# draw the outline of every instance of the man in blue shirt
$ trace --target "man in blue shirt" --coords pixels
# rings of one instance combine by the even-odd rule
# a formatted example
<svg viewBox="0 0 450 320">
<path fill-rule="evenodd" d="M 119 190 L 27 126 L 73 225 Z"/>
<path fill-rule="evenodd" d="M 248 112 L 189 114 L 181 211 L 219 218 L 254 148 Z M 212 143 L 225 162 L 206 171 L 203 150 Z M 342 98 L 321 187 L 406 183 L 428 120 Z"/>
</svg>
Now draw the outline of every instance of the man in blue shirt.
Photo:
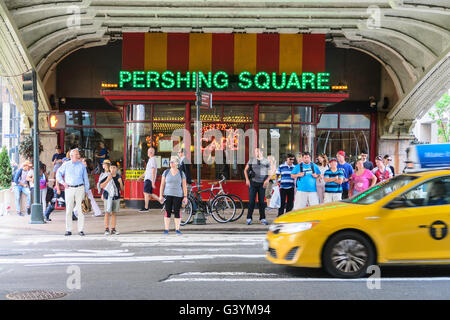
<svg viewBox="0 0 450 320">
<path fill-rule="evenodd" d="M 333 158 L 329 161 L 330 168 L 324 172 L 325 190 L 324 199 L 324 203 L 328 203 L 342 200 L 342 183 L 344 179 L 344 173 L 337 168 L 337 159 Z"/>
<path fill-rule="evenodd" d="M 64 186 L 65 190 L 66 212 L 66 231 L 65 235 L 68 236 L 72 235 L 72 214 L 74 207 L 79 214 L 78 217 L 78 230 L 80 235 L 84 237 L 84 215 L 82 212 L 82 202 L 85 197 L 88 194 L 90 185 L 86 168 L 80 160 L 80 155 L 78 149 L 73 149 L 70 153 L 71 161 L 66 162 L 57 170 L 57 181 Z"/>
<path fill-rule="evenodd" d="M 295 189 L 295 180 L 291 176 L 292 171 L 294 168 L 293 164 L 295 159 L 294 155 L 288 154 L 286 158 L 286 162 L 284 164 L 280 165 L 276 173 L 277 177 L 281 175 L 280 184 L 280 194 L 281 200 L 280 207 L 278 211 L 278 216 L 284 214 L 285 207 L 287 213 L 293 209 Z M 287 196 L 287 202 L 285 201 Z"/>
<path fill-rule="evenodd" d="M 348 198 L 349 188 L 349 181 L 351 176 L 353 175 L 354 171 L 351 165 L 345 161 L 345 152 L 343 151 L 339 151 L 336 156 L 338 161 L 338 163 L 337 168 L 343 172 L 344 174 L 344 180 L 342 184 L 342 188 L 343 190 L 342 195 L 342 199 L 346 199 Z"/>
<path fill-rule="evenodd" d="M 295 195 L 294 210 L 305 208 L 309 203 L 309 206 L 313 206 L 319 204 L 319 200 L 317 192 L 316 181 L 320 176 L 320 171 L 319 167 L 315 164 L 311 162 L 311 156 L 309 152 L 305 152 L 302 157 L 303 163 L 298 164 L 292 171 L 291 176 L 294 179 L 299 178 L 296 196 Z"/>
</svg>

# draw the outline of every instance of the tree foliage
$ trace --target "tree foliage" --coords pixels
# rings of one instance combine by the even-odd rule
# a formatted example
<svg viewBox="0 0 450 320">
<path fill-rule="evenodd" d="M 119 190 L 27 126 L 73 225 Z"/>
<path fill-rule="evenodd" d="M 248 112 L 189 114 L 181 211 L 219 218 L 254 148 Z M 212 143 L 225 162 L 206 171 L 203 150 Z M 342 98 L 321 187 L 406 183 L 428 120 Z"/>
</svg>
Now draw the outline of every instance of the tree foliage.
<svg viewBox="0 0 450 320">
<path fill-rule="evenodd" d="M 438 128 L 438 135 L 445 143 L 450 142 L 450 96 L 446 93 L 435 105 L 434 109 L 428 113 L 431 118 L 437 122 Z"/>
<path fill-rule="evenodd" d="M 12 175 L 12 170 L 11 166 L 10 161 L 6 147 L 3 147 L 1 152 L 0 155 L 0 189 L 7 189 L 11 187 Z"/>
<path fill-rule="evenodd" d="M 31 161 L 33 160 L 34 150 L 33 142 L 33 138 L 30 136 L 25 136 L 22 140 L 19 145 L 19 154 L 24 158 Z M 39 142 L 39 154 L 43 151 L 43 147 L 40 141 Z"/>
</svg>

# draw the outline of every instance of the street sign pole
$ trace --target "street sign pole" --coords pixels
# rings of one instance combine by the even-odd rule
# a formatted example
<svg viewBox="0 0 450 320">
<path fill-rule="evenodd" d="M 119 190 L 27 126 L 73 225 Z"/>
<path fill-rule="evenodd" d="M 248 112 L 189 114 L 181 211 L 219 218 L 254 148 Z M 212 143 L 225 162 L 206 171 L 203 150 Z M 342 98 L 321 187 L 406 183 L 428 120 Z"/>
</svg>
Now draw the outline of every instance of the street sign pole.
<svg viewBox="0 0 450 320">
<path fill-rule="evenodd" d="M 32 73 L 33 83 L 33 97 L 34 119 L 34 128 L 33 132 L 34 148 L 33 156 L 34 164 L 34 201 L 31 208 L 31 219 L 30 224 L 45 224 L 43 213 L 43 207 L 41 203 L 40 194 L 40 189 L 39 158 L 39 117 L 37 87 L 37 75 L 35 70 L 33 69 Z"/>
<path fill-rule="evenodd" d="M 201 94 L 199 86 L 199 78 L 197 73 L 196 82 L 196 142 L 197 148 L 196 152 L 197 158 L 196 157 L 197 167 L 197 190 L 200 191 L 201 175 L 201 164 L 202 160 L 201 149 L 201 131 L 200 114 Z M 206 221 L 205 217 L 203 213 L 197 205 L 195 216 L 193 220 L 193 225 L 205 225 Z M 199 199 L 201 202 L 201 195 L 199 192 Z"/>
</svg>

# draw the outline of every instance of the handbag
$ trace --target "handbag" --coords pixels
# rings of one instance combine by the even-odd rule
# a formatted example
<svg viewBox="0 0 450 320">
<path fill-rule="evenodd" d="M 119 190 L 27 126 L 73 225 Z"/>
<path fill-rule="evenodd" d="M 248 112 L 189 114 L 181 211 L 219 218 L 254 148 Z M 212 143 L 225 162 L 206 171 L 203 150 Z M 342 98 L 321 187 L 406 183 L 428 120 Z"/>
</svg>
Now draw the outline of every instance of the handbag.
<svg viewBox="0 0 450 320">
<path fill-rule="evenodd" d="M 276 185 L 273 187 L 273 191 L 272 196 L 270 200 L 270 208 L 280 208 L 281 206 L 281 202 L 280 189 L 278 185 Z"/>
<path fill-rule="evenodd" d="M 87 213 L 91 212 L 92 208 L 92 206 L 89 198 L 87 197 L 89 196 L 85 196 L 83 200 L 81 205 L 83 214 L 87 214 Z"/>
</svg>

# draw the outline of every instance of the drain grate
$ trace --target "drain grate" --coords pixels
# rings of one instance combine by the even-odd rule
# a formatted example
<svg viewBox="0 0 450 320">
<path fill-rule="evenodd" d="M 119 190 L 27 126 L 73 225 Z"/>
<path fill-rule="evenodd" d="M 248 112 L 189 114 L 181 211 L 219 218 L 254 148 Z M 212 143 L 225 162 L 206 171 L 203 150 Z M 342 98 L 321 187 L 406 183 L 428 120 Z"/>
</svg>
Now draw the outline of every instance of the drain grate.
<svg viewBox="0 0 450 320">
<path fill-rule="evenodd" d="M 32 291 L 28 291 L 11 293 L 6 296 L 7 299 L 12 300 L 49 300 L 58 299 L 66 296 L 68 294 L 67 293 L 51 291 L 41 290 L 34 290 Z"/>
</svg>

